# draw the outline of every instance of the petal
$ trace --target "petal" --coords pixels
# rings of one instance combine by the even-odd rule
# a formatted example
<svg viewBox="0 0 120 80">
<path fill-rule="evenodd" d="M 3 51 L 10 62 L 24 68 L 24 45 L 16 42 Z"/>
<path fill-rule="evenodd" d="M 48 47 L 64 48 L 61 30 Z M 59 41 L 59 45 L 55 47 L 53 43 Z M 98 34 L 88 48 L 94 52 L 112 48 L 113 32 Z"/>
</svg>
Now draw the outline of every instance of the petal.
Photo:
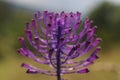
<svg viewBox="0 0 120 80">
<path fill-rule="evenodd" d="M 89 71 L 87 68 L 86 69 L 78 70 L 77 73 L 82 74 L 84 73 L 88 73 Z"/>
</svg>

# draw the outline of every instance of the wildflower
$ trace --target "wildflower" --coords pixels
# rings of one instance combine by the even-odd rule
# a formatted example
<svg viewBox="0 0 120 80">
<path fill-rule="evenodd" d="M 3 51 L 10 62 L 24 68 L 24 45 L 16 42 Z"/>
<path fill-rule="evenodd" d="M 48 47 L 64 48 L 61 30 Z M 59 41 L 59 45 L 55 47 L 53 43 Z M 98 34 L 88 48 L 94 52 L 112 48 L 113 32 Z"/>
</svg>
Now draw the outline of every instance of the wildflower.
<svg viewBox="0 0 120 80">
<path fill-rule="evenodd" d="M 99 47 L 98 46 L 98 45 L 101 40 L 100 38 L 97 38 L 95 34 L 96 26 L 92 27 L 92 21 L 87 18 L 85 20 L 83 29 L 81 31 L 77 32 L 81 23 L 81 13 L 78 12 L 74 13 L 69 13 L 61 12 L 60 14 L 46 11 L 44 11 L 43 16 L 41 12 L 37 12 L 34 17 L 31 23 L 26 22 L 26 35 L 27 39 L 33 48 L 35 48 L 38 53 L 42 58 L 42 59 L 37 55 L 32 52 L 26 45 L 23 37 L 19 38 L 21 45 L 22 43 L 23 48 L 21 48 L 17 51 L 21 54 L 41 64 L 50 65 L 50 66 L 52 70 L 46 70 L 40 69 L 31 65 L 27 64 L 28 63 L 23 63 L 22 66 L 23 67 L 27 68 L 27 73 L 37 74 L 39 73 L 48 75 L 53 76 L 57 76 L 57 80 L 62 80 L 61 77 L 62 74 L 69 74 L 76 73 L 81 74 L 89 72 L 88 68 L 85 68 L 89 65 L 93 64 L 94 60 L 98 59 L 97 53 L 99 52 L 101 48 Z M 74 59 L 79 58 L 84 55 L 91 52 L 92 51 L 93 51 L 91 55 L 88 57 L 84 59 L 79 61 L 75 61 Z"/>
</svg>

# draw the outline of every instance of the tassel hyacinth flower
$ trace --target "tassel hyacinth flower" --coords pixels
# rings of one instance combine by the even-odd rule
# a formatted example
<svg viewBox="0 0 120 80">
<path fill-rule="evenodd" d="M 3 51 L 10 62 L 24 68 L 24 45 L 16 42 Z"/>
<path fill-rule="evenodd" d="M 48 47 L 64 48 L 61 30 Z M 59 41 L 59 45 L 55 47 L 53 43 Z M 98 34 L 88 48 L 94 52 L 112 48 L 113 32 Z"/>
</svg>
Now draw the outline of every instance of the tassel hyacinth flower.
<svg viewBox="0 0 120 80">
<path fill-rule="evenodd" d="M 38 53 L 39 54 L 34 54 L 26 45 L 23 37 L 20 37 L 19 40 L 23 47 L 23 48 L 18 49 L 18 52 L 24 56 L 25 56 L 33 60 L 38 63 L 48 65 L 50 65 L 51 69 L 52 70 L 46 70 L 40 69 L 31 65 L 24 63 L 23 62 L 22 67 L 24 67 L 27 69 L 27 73 L 37 74 L 39 73 L 52 76 L 57 76 L 57 80 L 62 80 L 61 77 L 61 75 L 65 74 L 69 74 L 76 73 L 81 74 L 89 72 L 87 66 L 93 64 L 94 60 L 98 59 L 97 53 L 99 52 L 101 48 L 97 45 L 100 43 L 101 39 L 96 37 L 95 32 L 95 31 L 97 27 L 95 26 L 92 27 L 92 21 L 87 18 L 85 20 L 83 25 L 83 29 L 78 32 L 76 31 L 78 31 L 81 24 L 81 14 L 80 12 L 72 13 L 73 12 L 69 13 L 62 12 L 60 13 L 61 14 L 52 12 L 44 11 L 44 13 L 38 12 L 34 15 L 34 17 L 30 23 L 27 22 L 26 24 L 26 28 L 25 30 L 27 39 L 33 48 L 35 48 Z M 92 53 L 87 57 L 79 61 L 75 61 L 75 59 L 78 59 L 88 53 Z"/>
</svg>

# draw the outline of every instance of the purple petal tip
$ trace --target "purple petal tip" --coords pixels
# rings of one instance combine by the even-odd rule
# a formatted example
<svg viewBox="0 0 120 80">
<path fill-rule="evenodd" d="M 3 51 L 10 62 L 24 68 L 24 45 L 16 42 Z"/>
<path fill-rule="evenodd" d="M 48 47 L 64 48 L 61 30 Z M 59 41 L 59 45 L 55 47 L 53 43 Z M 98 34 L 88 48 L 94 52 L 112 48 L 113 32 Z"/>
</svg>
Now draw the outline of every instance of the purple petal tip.
<svg viewBox="0 0 120 80">
<path fill-rule="evenodd" d="M 87 68 L 85 69 L 76 71 L 78 72 L 76 73 L 82 73 L 80 74 L 86 73 L 90 72 L 89 71 Z"/>
<path fill-rule="evenodd" d="M 21 41 L 23 41 L 25 39 L 22 37 L 17 38 Z"/>
<path fill-rule="evenodd" d="M 37 74 L 38 72 L 39 71 L 35 70 L 28 69 L 26 72 L 26 73 Z"/>
</svg>

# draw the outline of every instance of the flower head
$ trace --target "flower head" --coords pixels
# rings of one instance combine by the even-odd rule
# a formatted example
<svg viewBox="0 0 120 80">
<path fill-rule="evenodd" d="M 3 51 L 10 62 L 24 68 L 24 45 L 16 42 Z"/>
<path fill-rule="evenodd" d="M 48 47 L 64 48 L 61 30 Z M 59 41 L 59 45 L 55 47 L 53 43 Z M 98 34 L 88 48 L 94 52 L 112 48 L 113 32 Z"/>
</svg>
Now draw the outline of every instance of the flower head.
<svg viewBox="0 0 120 80">
<path fill-rule="evenodd" d="M 91 26 L 93 22 L 87 18 L 85 20 L 83 29 L 78 32 L 79 29 L 81 24 L 81 13 L 78 12 L 74 13 L 69 13 L 61 12 L 60 14 L 46 11 L 43 12 L 45 13 L 37 12 L 35 15 L 32 21 L 33 22 L 28 23 L 27 21 L 26 26 L 26 35 L 27 39 L 33 48 L 35 48 L 38 53 L 40 56 L 37 55 L 32 52 L 26 45 L 23 37 L 19 38 L 21 45 L 22 43 L 23 48 L 21 48 L 17 51 L 21 54 L 41 64 L 50 65 L 50 68 L 51 66 L 52 70 L 46 70 L 40 69 L 31 65 L 24 63 L 21 66 L 27 68 L 27 73 L 37 74 L 38 73 L 54 76 L 58 76 L 58 74 L 65 74 L 78 73 L 80 74 L 89 72 L 88 68 L 85 67 L 92 64 L 93 64 L 94 60 L 98 59 L 97 53 L 99 52 L 101 48 L 98 45 L 101 40 L 100 38 L 97 38 L 95 34 L 96 26 Z M 78 59 L 82 56 L 91 52 L 91 55 L 88 57 L 84 59 L 79 61 L 75 61 L 74 59 Z M 42 59 L 38 57 L 40 57 L 41 55 Z"/>
</svg>

